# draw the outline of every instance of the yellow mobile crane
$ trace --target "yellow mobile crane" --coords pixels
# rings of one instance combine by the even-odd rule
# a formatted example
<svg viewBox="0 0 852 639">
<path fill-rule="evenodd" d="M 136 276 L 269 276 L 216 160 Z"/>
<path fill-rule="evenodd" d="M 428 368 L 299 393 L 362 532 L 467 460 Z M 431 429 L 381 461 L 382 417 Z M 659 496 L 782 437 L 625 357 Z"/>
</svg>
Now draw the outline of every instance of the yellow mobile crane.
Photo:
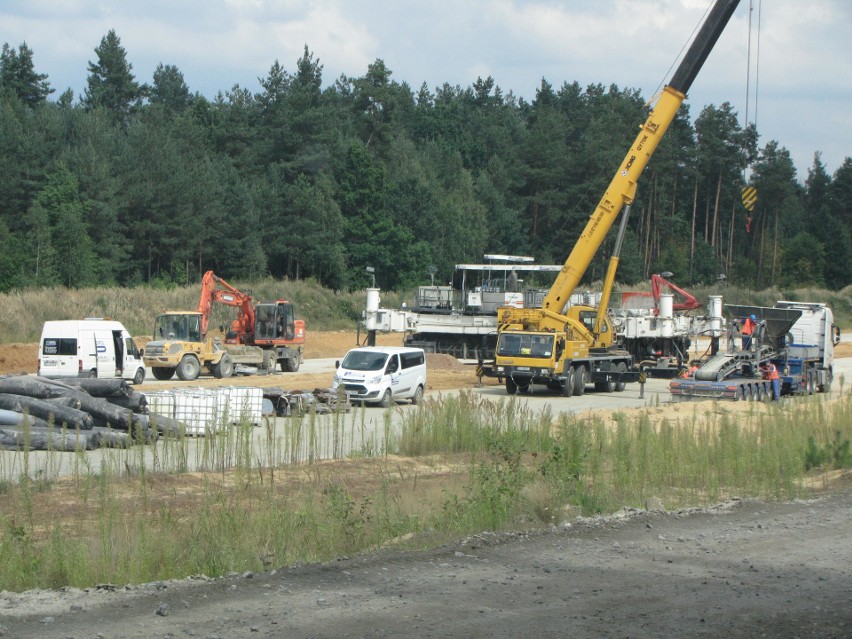
<svg viewBox="0 0 852 639">
<path fill-rule="evenodd" d="M 637 182 L 668 127 L 674 119 L 694 79 L 738 5 L 739 0 L 717 0 L 686 54 L 653 108 L 545 298 L 540 308 L 498 308 L 498 340 L 493 367 L 484 367 L 484 374 L 504 379 L 507 393 L 526 392 L 532 384 L 542 384 L 567 396 L 582 394 L 587 383 L 594 382 L 597 390 L 622 391 L 628 381 L 635 381 L 640 377 L 629 352 L 613 348 L 614 332 L 606 311 L 614 280 L 629 209 L 635 197 Z M 597 308 L 573 305 L 565 312 L 565 307 L 619 213 L 624 210 L 615 247 L 604 282 L 602 298 Z"/>
</svg>

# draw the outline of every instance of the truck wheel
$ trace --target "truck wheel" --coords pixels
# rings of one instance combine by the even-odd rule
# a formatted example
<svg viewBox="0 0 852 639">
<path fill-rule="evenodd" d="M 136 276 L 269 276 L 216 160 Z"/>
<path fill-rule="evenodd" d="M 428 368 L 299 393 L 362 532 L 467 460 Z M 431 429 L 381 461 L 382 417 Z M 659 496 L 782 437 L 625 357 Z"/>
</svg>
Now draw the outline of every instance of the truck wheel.
<svg viewBox="0 0 852 639">
<path fill-rule="evenodd" d="M 570 397 L 573 395 L 574 387 L 574 368 L 569 367 L 565 378 L 562 384 L 561 390 L 561 394 L 565 397 Z"/>
<path fill-rule="evenodd" d="M 416 389 L 414 394 L 410 400 L 412 405 L 417 405 L 421 403 L 424 395 L 424 390 L 422 385 L 418 385 L 417 389 Z"/>
<path fill-rule="evenodd" d="M 748 385 L 742 385 L 738 387 L 736 395 L 733 401 L 748 401 L 750 394 L 748 390 Z"/>
<path fill-rule="evenodd" d="M 278 363 L 277 357 L 277 353 L 273 350 L 269 350 L 264 353 L 264 367 L 267 373 L 273 373 Z"/>
<path fill-rule="evenodd" d="M 220 358 L 219 362 L 214 365 L 213 370 L 214 377 L 219 378 L 230 378 L 233 373 L 233 363 L 229 355 L 226 353 Z"/>
<path fill-rule="evenodd" d="M 579 365 L 575 368 L 574 377 L 574 396 L 582 396 L 585 391 L 585 387 L 588 380 L 588 369 L 583 365 Z"/>
<path fill-rule="evenodd" d="M 200 362 L 192 355 L 185 355 L 179 364 L 176 369 L 177 375 L 182 381 L 191 381 L 197 379 L 200 373 Z"/>
<path fill-rule="evenodd" d="M 283 372 L 297 372 L 299 369 L 301 361 L 301 354 L 297 354 L 295 357 L 282 359 L 280 361 L 280 367 Z"/>
<path fill-rule="evenodd" d="M 391 405 L 392 399 L 392 394 L 390 389 L 386 389 L 380 399 L 378 403 L 380 407 L 385 408 Z"/>
<path fill-rule="evenodd" d="M 142 384 L 145 378 L 145 371 L 144 367 L 139 367 L 133 379 L 133 384 L 138 385 Z"/>
<path fill-rule="evenodd" d="M 515 395 L 518 389 L 517 385 L 512 378 L 508 377 L 507 376 L 505 385 L 506 389 L 508 395 Z"/>
<path fill-rule="evenodd" d="M 816 387 L 816 377 L 813 371 L 808 371 L 807 376 L 807 395 L 813 395 L 815 391 Z"/>
<path fill-rule="evenodd" d="M 153 367 L 152 370 L 153 375 L 157 380 L 164 381 L 168 380 L 172 378 L 175 372 L 175 368 L 171 367 Z"/>
<path fill-rule="evenodd" d="M 616 381 L 615 384 L 615 392 L 623 392 L 626 387 L 626 381 Z M 617 363 L 616 369 L 618 373 L 627 373 L 627 365 L 623 362 Z"/>
</svg>

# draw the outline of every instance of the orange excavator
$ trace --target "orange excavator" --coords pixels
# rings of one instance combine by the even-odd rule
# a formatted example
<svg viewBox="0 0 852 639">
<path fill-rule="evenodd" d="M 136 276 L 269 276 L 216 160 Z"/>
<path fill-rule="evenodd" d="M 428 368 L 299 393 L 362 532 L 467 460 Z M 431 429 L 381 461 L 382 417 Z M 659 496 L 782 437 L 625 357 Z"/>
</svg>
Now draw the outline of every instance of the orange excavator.
<svg viewBox="0 0 852 639">
<path fill-rule="evenodd" d="M 201 295 L 196 312 L 166 311 L 155 318 L 153 340 L 146 345 L 143 358 L 145 365 L 151 368 L 155 379 L 168 380 L 176 373 L 181 380 L 196 380 L 204 367 L 217 377 L 231 377 L 237 365 L 245 365 L 271 372 L 278 366 L 285 372 L 296 372 L 300 366 L 306 333 L 304 321 L 295 319 L 294 306 L 286 300 L 254 304 L 251 295 L 238 290 L 209 270 L 203 277 Z M 208 325 L 214 302 L 239 308 L 239 312 L 223 340 L 208 334 Z"/>
<path fill-rule="evenodd" d="M 271 372 L 277 363 L 284 372 L 294 372 L 298 370 L 302 357 L 301 348 L 305 341 L 306 333 L 304 320 L 296 320 L 293 303 L 283 299 L 272 302 L 254 304 L 252 296 L 234 287 L 211 271 L 207 271 L 202 280 L 202 289 L 198 310 L 202 315 L 202 334 L 206 335 L 213 304 L 217 303 L 240 308 L 237 317 L 233 320 L 224 340 L 226 345 L 240 345 L 260 348 L 264 351 L 262 366 Z M 226 347 L 235 363 L 256 363 L 251 350 L 241 350 L 230 347 Z"/>
</svg>

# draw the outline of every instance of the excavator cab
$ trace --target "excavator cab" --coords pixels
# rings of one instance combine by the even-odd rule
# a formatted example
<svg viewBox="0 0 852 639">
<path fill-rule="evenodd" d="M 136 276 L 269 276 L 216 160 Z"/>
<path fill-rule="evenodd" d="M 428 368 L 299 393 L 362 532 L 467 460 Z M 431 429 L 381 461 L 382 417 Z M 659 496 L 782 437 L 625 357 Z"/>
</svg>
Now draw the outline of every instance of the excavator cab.
<svg viewBox="0 0 852 639">
<path fill-rule="evenodd" d="M 281 300 L 271 303 L 259 303 L 255 308 L 256 321 L 254 338 L 256 343 L 300 343 L 304 341 L 304 321 L 296 320 L 293 305 L 286 301 Z"/>
</svg>

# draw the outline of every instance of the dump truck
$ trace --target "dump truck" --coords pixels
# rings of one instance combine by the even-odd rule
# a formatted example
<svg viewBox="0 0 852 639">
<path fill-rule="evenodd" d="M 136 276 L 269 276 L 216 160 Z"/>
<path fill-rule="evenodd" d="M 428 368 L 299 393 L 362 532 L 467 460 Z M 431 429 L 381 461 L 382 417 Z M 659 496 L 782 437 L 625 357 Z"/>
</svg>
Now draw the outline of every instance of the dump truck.
<svg viewBox="0 0 852 639">
<path fill-rule="evenodd" d="M 726 349 L 722 350 L 702 364 L 688 377 L 670 381 L 670 389 L 674 401 L 707 398 L 735 401 L 760 401 L 772 398 L 771 382 L 762 376 L 761 367 L 772 363 L 780 374 L 780 395 L 808 395 L 818 392 L 828 393 L 832 384 L 834 347 L 840 340 L 840 329 L 834 324 L 832 311 L 826 304 L 780 301 L 772 307 L 725 305 L 733 319 L 756 316 L 756 327 L 746 348 L 742 348 L 736 321 L 730 322 Z"/>
</svg>

